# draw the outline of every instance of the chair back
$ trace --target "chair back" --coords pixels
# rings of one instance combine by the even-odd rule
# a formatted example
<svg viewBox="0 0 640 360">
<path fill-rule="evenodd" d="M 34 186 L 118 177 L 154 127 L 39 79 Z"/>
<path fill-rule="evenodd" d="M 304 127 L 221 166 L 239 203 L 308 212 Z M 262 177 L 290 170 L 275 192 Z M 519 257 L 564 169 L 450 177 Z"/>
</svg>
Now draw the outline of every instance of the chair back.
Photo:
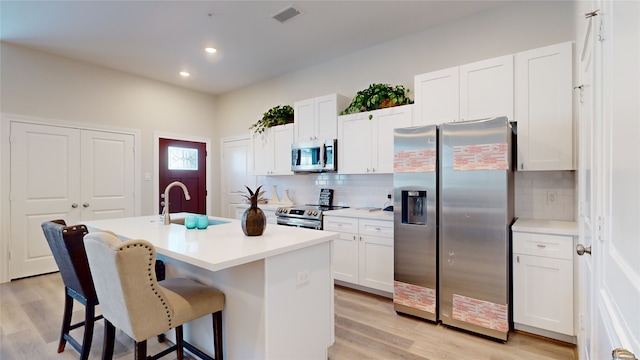
<svg viewBox="0 0 640 360">
<path fill-rule="evenodd" d="M 65 286 L 91 302 L 97 302 L 97 298 L 88 263 L 83 240 L 84 235 L 88 233 L 86 226 L 80 225 L 66 226 L 65 220 L 54 220 L 45 222 L 41 225 L 46 239 L 49 245 L 58 267 Z"/>
<path fill-rule="evenodd" d="M 85 236 L 85 247 L 97 294 L 100 301 L 103 316 L 117 328 L 125 332 L 136 341 L 143 341 L 172 328 L 173 311 L 165 294 L 157 281 L 154 269 L 156 256 L 155 248 L 150 242 L 143 240 L 131 240 L 123 242 L 111 232 L 92 232 Z"/>
</svg>

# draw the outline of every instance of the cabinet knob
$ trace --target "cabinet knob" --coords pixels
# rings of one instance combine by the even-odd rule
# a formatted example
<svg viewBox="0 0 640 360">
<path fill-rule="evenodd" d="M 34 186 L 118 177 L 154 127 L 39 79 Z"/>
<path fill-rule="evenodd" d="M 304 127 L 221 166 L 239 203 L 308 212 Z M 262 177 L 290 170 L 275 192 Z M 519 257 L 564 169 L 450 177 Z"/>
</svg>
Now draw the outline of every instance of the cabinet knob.
<svg viewBox="0 0 640 360">
<path fill-rule="evenodd" d="M 83 207 L 86 208 L 88 208 L 90 206 L 89 203 L 85 203 L 87 202 L 83 203 Z"/>
<path fill-rule="evenodd" d="M 585 246 L 581 244 L 578 244 L 576 247 L 576 251 L 579 256 L 581 256 L 585 253 L 591 255 L 591 246 L 587 247 L 583 247 Z"/>
<path fill-rule="evenodd" d="M 71 207 L 75 209 L 76 208 L 78 207 L 78 204 L 76 203 L 72 203 Z"/>
</svg>

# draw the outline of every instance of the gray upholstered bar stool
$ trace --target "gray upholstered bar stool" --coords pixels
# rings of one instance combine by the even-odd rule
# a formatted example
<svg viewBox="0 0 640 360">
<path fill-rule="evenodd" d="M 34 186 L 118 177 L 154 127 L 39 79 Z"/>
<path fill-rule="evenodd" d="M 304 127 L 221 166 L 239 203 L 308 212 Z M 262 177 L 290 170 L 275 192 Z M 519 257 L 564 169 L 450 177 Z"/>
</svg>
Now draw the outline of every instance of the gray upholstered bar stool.
<svg viewBox="0 0 640 360">
<path fill-rule="evenodd" d="M 146 339 L 176 328 L 176 345 L 148 359 L 157 359 L 177 350 L 177 358 L 182 360 L 184 348 L 204 359 L 213 359 L 182 339 L 182 324 L 212 313 L 213 325 L 215 359 L 222 360 L 222 320 L 221 313 L 224 307 L 225 298 L 223 293 L 216 289 L 188 279 L 173 278 L 158 282 L 154 270 L 156 255 L 155 248 L 150 242 L 143 240 L 131 240 L 123 242 L 111 232 L 91 232 L 84 237 L 85 247 L 96 291 L 105 321 L 105 332 L 103 354 L 103 359 L 112 359 L 116 327 L 135 340 L 135 359 L 147 359 L 146 350 Z"/>
</svg>

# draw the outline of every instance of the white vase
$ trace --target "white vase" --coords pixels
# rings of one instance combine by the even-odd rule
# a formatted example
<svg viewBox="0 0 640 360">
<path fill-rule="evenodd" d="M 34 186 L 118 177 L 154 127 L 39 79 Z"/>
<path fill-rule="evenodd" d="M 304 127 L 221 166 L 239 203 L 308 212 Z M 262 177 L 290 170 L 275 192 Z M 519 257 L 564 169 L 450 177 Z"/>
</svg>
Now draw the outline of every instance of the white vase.
<svg viewBox="0 0 640 360">
<path fill-rule="evenodd" d="M 278 196 L 277 189 L 277 185 L 273 185 L 273 189 L 271 198 L 269 202 L 272 204 L 280 204 L 281 202 Z"/>
<path fill-rule="evenodd" d="M 290 199 L 288 194 L 289 190 L 287 189 L 285 189 L 284 192 L 284 197 L 282 201 L 280 202 L 281 204 L 292 205 L 293 203 Z"/>
</svg>

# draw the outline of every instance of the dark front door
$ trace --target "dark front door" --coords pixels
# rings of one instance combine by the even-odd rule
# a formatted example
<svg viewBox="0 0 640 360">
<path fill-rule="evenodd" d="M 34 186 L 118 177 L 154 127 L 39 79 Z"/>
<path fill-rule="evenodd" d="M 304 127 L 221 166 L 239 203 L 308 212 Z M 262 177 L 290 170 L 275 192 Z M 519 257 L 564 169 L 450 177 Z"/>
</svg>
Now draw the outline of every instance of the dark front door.
<svg viewBox="0 0 640 360">
<path fill-rule="evenodd" d="M 167 185 L 174 181 L 179 181 L 186 185 L 192 200 L 186 201 L 182 189 L 177 186 L 173 187 L 170 191 L 169 197 L 170 201 L 170 212 L 187 212 L 201 214 L 206 214 L 206 156 L 206 143 L 159 138 L 159 184 L 160 194 L 158 194 L 158 201 L 162 203 L 164 200 L 162 196 Z M 162 212 L 163 207 L 160 203 L 160 212 Z"/>
</svg>

